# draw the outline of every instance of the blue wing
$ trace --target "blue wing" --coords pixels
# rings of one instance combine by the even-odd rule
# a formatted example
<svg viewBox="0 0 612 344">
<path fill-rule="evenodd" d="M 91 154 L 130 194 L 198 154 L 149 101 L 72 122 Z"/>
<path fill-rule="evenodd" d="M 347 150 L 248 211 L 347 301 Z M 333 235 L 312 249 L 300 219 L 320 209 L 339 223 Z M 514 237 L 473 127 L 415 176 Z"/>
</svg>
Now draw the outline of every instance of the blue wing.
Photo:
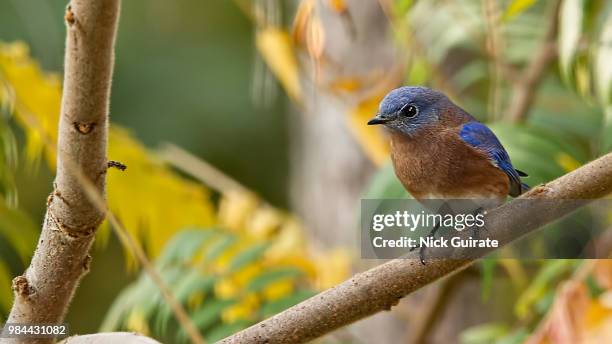
<svg viewBox="0 0 612 344">
<path fill-rule="evenodd" d="M 488 127 L 481 123 L 473 121 L 465 124 L 461 128 L 459 135 L 461 139 L 476 149 L 485 153 L 492 163 L 508 175 L 510 182 L 510 196 L 516 197 L 530 188 L 527 185 L 521 182 L 520 177 L 527 174 L 515 169 L 512 165 L 510 158 L 508 154 L 496 136 Z"/>
</svg>

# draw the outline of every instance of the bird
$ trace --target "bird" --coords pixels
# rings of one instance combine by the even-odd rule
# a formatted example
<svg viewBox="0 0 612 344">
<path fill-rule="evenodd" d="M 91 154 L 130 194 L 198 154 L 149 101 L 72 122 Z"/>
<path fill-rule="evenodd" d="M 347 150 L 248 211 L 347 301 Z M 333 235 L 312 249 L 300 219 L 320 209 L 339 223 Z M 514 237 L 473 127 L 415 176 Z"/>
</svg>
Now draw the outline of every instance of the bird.
<svg viewBox="0 0 612 344">
<path fill-rule="evenodd" d="M 408 192 L 418 201 L 437 199 L 471 199 L 475 201 L 477 211 L 485 211 L 500 205 L 505 202 L 508 196 L 517 197 L 529 189 L 528 185 L 522 182 L 521 177 L 527 177 L 526 173 L 514 168 L 509 155 L 492 130 L 454 103 L 440 91 L 420 86 L 403 86 L 389 92 L 380 103 L 377 115 L 366 123 L 370 125 L 382 125 L 388 129 L 391 145 L 391 158 L 396 176 Z"/>
</svg>

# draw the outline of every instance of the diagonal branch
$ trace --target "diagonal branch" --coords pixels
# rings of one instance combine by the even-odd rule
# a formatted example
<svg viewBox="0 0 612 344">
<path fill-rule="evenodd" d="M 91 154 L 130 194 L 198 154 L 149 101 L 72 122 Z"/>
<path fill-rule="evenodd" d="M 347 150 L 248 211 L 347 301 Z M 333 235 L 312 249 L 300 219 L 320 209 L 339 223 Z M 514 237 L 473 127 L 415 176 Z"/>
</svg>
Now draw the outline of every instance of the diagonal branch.
<svg viewBox="0 0 612 344">
<path fill-rule="evenodd" d="M 72 0 L 67 9 L 65 18 L 67 29 L 64 82 L 58 138 L 58 150 L 57 169 L 54 189 L 47 202 L 47 210 L 39 242 L 30 265 L 24 274 L 13 279 L 15 298 L 7 323 L 38 323 L 57 324 L 62 322 L 77 285 L 84 274 L 88 271 L 91 258 L 89 252 L 96 230 L 105 217 L 105 212 L 94 205 L 88 198 L 72 168 L 77 167 L 94 186 L 97 192 L 104 194 L 107 164 L 106 153 L 110 89 L 120 0 L 102 0 L 96 1 Z M 51 343 L 51 339 L 19 338 L 12 341 L 20 343 Z"/>
<path fill-rule="evenodd" d="M 426 266 L 419 263 L 418 252 L 414 252 L 405 259 L 396 259 L 357 275 L 339 285 L 325 291 L 262 322 L 224 339 L 221 343 L 301 343 L 321 336 L 336 329 L 384 310 L 388 310 L 399 302 L 401 298 L 423 287 L 444 276 L 455 272 L 469 265 L 473 260 L 455 260 L 445 259 L 431 260 Z M 603 197 L 612 192 L 612 152 L 582 167 L 547 184 L 538 186 L 520 198 L 542 200 L 545 205 L 539 207 L 527 206 L 522 202 L 513 201 L 489 212 L 486 218 L 487 227 L 491 238 L 499 240 L 501 247 L 573 211 L 590 200 Z M 475 257 L 481 257 L 491 252 L 489 250 L 476 251 Z M 580 202 L 559 202 L 559 200 L 585 200 Z M 437 249 L 429 249 L 428 253 Z"/>
</svg>

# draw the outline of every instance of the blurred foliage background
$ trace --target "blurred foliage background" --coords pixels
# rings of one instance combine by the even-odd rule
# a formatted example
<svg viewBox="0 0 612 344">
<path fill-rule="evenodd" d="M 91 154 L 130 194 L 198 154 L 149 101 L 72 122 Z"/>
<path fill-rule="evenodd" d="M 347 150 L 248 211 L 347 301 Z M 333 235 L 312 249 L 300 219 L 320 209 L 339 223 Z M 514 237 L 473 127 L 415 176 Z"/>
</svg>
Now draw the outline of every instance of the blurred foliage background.
<svg viewBox="0 0 612 344">
<path fill-rule="evenodd" d="M 612 149 L 612 3 L 604 0 L 462 0 L 411 0 L 193 1 L 123 1 L 117 47 L 111 111 L 109 158 L 127 164 L 128 170 L 108 173 L 108 204 L 130 234 L 138 238 L 166 282 L 208 340 L 217 340 L 337 283 L 370 263 L 356 259 L 358 197 L 391 198 L 408 197 L 392 173 L 384 131 L 364 125 L 386 92 L 402 84 L 425 85 L 442 90 L 458 104 L 492 127 L 512 156 L 514 165 L 530 174 L 528 183 L 535 185 L 555 178 Z M 409 342 L 542 343 L 565 338 L 569 344 L 585 338 L 601 343 L 612 337 L 611 270 L 609 261 L 550 260 L 530 262 L 488 259 L 459 277 L 443 281 L 400 304 L 381 327 L 375 319 L 326 337 L 323 342 L 384 342 L 383 335 L 400 334 Z M 0 195 L 0 314 L 6 314 L 11 304 L 10 278 L 23 272 L 34 247 L 54 169 L 54 147 L 61 89 L 64 2 L 56 1 L 11 0 L 0 3 Z M 187 340 L 157 288 L 105 224 L 99 233 L 91 272 L 80 286 L 68 316 L 73 332 L 85 333 L 122 328 L 142 332 L 170 342 Z M 495 298 L 502 289 L 507 298 Z M 313 203 L 330 211 L 324 214 Z"/>
</svg>

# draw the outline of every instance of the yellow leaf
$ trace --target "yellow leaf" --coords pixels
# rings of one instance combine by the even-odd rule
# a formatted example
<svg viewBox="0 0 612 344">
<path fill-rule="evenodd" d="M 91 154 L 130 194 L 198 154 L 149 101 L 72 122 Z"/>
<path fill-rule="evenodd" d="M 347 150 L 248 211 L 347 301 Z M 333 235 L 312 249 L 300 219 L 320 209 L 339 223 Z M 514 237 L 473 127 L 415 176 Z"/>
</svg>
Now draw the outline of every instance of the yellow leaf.
<svg viewBox="0 0 612 344">
<path fill-rule="evenodd" d="M 270 247 L 265 254 L 265 258 L 271 260 L 279 260 L 286 256 L 297 255 L 304 252 L 304 243 L 305 239 L 303 235 L 303 231 L 298 221 L 289 217 L 283 225 L 278 235 Z"/>
<path fill-rule="evenodd" d="M 581 163 L 571 156 L 566 153 L 561 152 L 556 156 L 556 160 L 557 164 L 563 168 L 566 172 L 570 172 L 580 167 Z"/>
<path fill-rule="evenodd" d="M 18 42 L 6 44 L 0 42 L 0 81 L 4 86 L 6 97 L 10 94 L 15 115 L 18 122 L 26 131 L 26 151 L 29 161 L 33 162 L 39 158 L 45 147 L 43 136 L 53 141 L 57 142 L 57 128 L 61 97 L 61 84 L 57 75 L 43 72 L 36 61 L 29 56 L 29 48 L 22 42 Z M 55 151 L 47 148 L 44 152 L 48 162 L 52 167 L 55 163 Z"/>
<path fill-rule="evenodd" d="M 256 37 L 256 46 L 269 68 L 279 81 L 286 91 L 290 98 L 299 103 L 302 98 L 302 92 L 299 77 L 299 69 L 297 60 L 289 33 L 282 29 L 274 27 L 268 27 L 257 32 Z"/>
<path fill-rule="evenodd" d="M 387 161 L 389 154 L 389 147 L 388 140 L 381 129 L 377 127 L 367 125 L 368 120 L 374 117 L 377 112 L 379 103 L 382 99 L 384 95 L 379 95 L 361 102 L 354 109 L 350 111 L 349 118 L 349 126 L 352 132 L 369 158 L 376 164 L 380 166 Z"/>
<path fill-rule="evenodd" d="M 226 323 L 231 323 L 236 321 L 245 319 L 250 320 L 254 316 L 257 309 L 259 305 L 259 301 L 256 295 L 252 294 L 248 294 L 237 304 L 231 306 L 224 310 L 221 315 L 222 320 Z"/>
<path fill-rule="evenodd" d="M 165 243 L 179 230 L 189 226 L 208 226 L 214 223 L 214 214 L 208 191 L 199 184 L 188 181 L 172 171 L 160 161 L 139 142 L 130 135 L 128 131 L 112 124 L 109 133 L 109 143 L 108 152 L 109 158 L 126 164 L 129 168 L 124 172 L 110 170 L 108 174 L 108 203 L 110 208 L 118 217 L 128 231 L 137 238 L 144 237 L 148 252 L 154 256 L 158 254 Z M 30 160 L 36 160 L 43 152 L 51 169 L 55 164 L 55 150 L 61 98 L 61 85 L 57 75 L 43 72 L 38 65 L 29 55 L 27 45 L 18 42 L 9 44 L 0 43 L 0 82 L 8 91 L 2 91 L 12 96 L 14 104 L 15 116 L 26 133 L 27 143 L 26 151 Z M 100 238 L 104 239 L 109 235 L 105 225 L 100 232 Z"/>
<path fill-rule="evenodd" d="M 256 210 L 259 202 L 257 198 L 254 194 L 240 191 L 232 191 L 224 194 L 219 206 L 218 216 L 219 220 L 219 224 L 237 232 L 246 230 L 247 222 L 252 215 Z"/>
<path fill-rule="evenodd" d="M 199 184 L 188 181 L 173 172 L 142 145 L 131 136 L 127 130 L 112 126 L 109 135 L 109 144 L 108 155 L 110 159 L 119 161 L 127 165 L 127 171 L 108 170 L 107 179 L 107 197 L 110 208 L 118 217 L 128 231 L 135 237 L 145 235 L 145 241 L 149 253 L 156 256 L 177 231 L 189 227 L 206 227 L 211 225 L 215 222 L 214 208 L 210 200 L 209 192 Z"/>
<path fill-rule="evenodd" d="M 126 324 L 127 329 L 131 331 L 139 333 L 145 335 L 149 335 L 150 331 L 146 318 L 142 312 L 138 309 L 133 309 L 130 313 L 127 319 Z"/>
<path fill-rule="evenodd" d="M 515 0 L 510 3 L 510 4 L 506 10 L 503 18 L 504 20 L 508 20 L 521 13 L 529 8 L 535 4 L 536 0 Z"/>
<path fill-rule="evenodd" d="M 262 291 L 263 297 L 269 301 L 273 301 L 289 295 L 293 292 L 294 288 L 294 283 L 292 279 L 286 278 L 288 279 L 282 279 L 269 284 Z"/>
<path fill-rule="evenodd" d="M 236 272 L 234 274 L 232 278 L 235 283 L 242 288 L 247 285 L 250 281 L 263 271 L 261 264 L 254 263 L 250 264 Z"/>
<path fill-rule="evenodd" d="M 247 226 L 249 233 L 258 239 L 264 239 L 269 238 L 279 230 L 284 220 L 283 214 L 279 211 L 269 206 L 263 206 L 256 210 L 252 217 L 249 220 Z"/>
<path fill-rule="evenodd" d="M 234 281 L 229 278 L 224 278 L 216 283 L 214 287 L 216 297 L 221 298 L 232 298 L 239 294 L 239 290 L 238 286 Z"/>
<path fill-rule="evenodd" d="M 317 269 L 316 287 L 319 289 L 328 289 L 340 283 L 345 280 L 351 275 L 352 265 L 352 261 L 350 253 L 344 249 L 336 249 L 325 253 L 324 253 L 315 258 L 315 262 Z"/>
</svg>

